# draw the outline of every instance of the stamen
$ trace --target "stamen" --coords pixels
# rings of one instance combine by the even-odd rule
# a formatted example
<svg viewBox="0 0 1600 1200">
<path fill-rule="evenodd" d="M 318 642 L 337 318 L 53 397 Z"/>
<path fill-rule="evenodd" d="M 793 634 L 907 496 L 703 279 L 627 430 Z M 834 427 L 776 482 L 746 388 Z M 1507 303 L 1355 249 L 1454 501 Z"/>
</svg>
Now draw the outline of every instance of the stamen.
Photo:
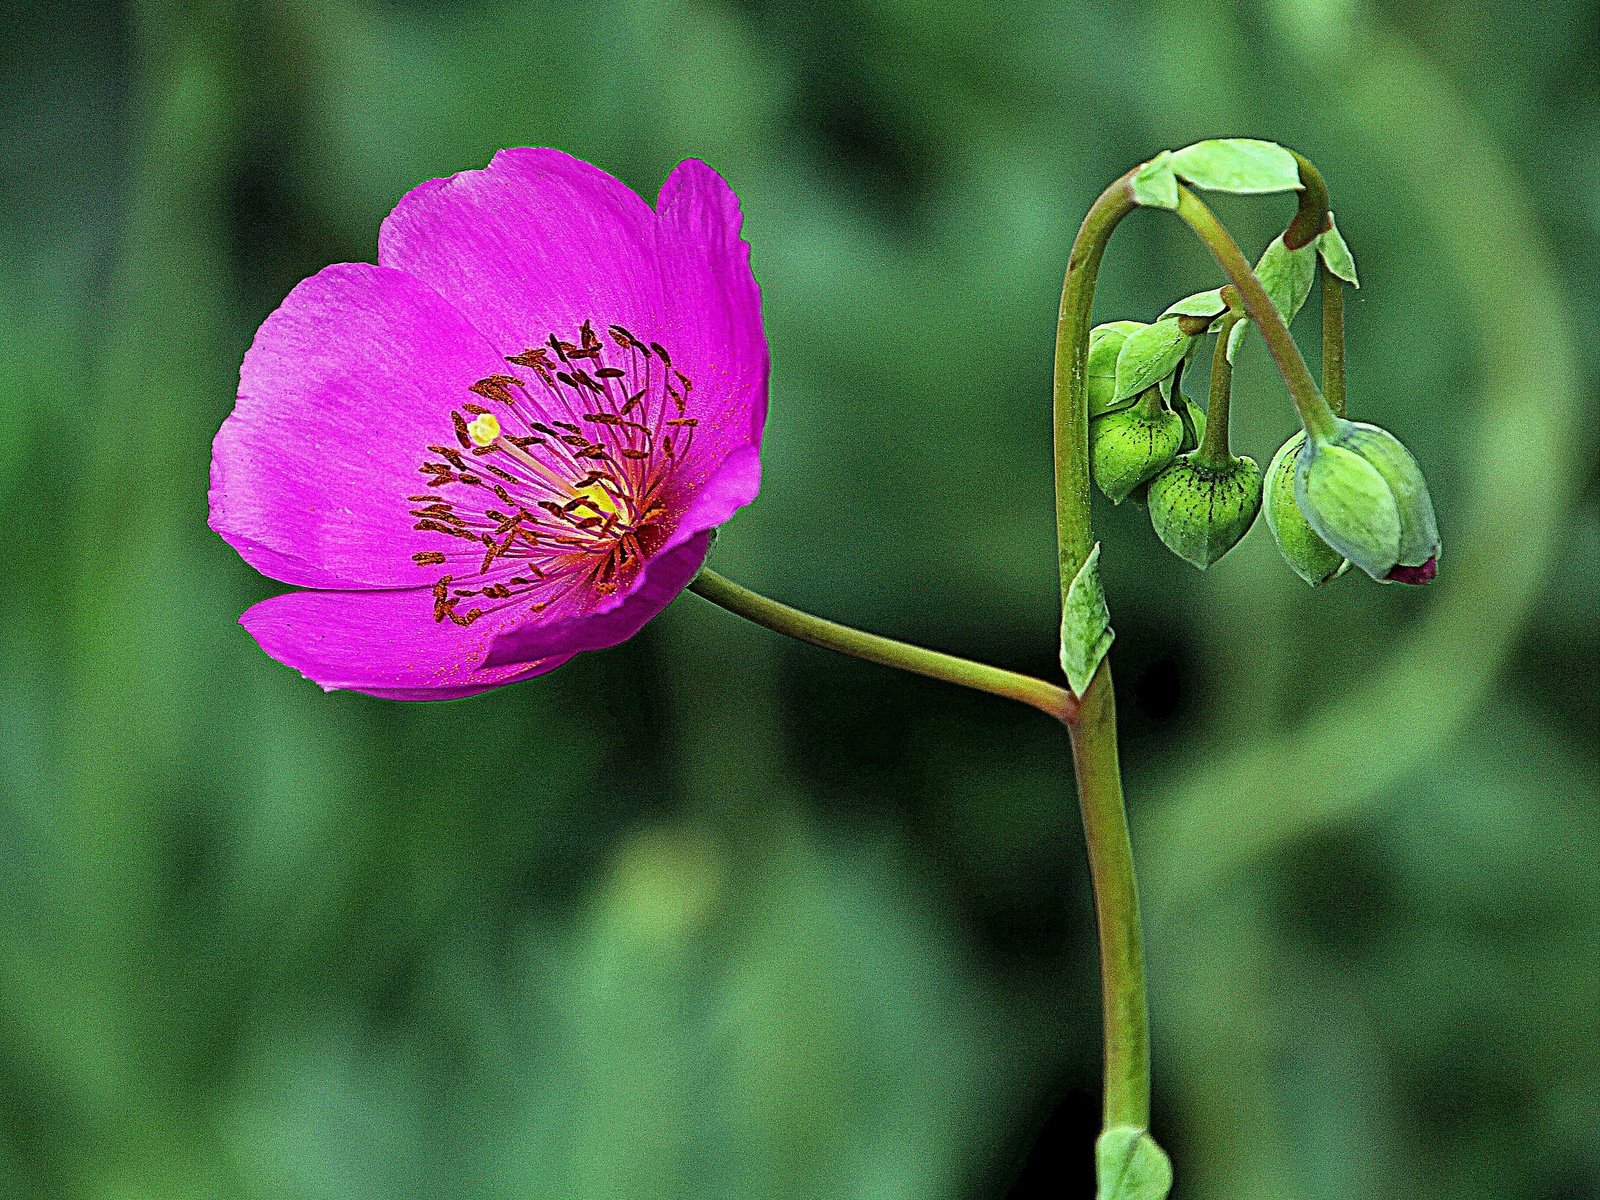
<svg viewBox="0 0 1600 1200">
<path fill-rule="evenodd" d="M 406 497 L 418 533 L 450 541 L 451 549 L 411 549 L 412 563 L 434 568 L 462 561 L 469 552 L 455 543 L 466 541 L 481 555 L 471 589 L 453 585 L 448 574 L 433 586 L 433 619 L 463 627 L 512 605 L 531 615 L 572 593 L 615 594 L 669 533 L 663 487 L 683 459 L 692 456 L 696 418 L 684 415 L 694 385 L 660 342 L 646 341 L 625 327 L 584 320 L 571 341 L 557 332 L 504 361 L 522 368 L 530 383 L 510 374 L 492 374 L 465 385 L 475 398 L 450 412 L 450 431 L 418 467 L 428 491 Z M 462 601 L 478 596 L 494 603 L 467 610 Z"/>
</svg>

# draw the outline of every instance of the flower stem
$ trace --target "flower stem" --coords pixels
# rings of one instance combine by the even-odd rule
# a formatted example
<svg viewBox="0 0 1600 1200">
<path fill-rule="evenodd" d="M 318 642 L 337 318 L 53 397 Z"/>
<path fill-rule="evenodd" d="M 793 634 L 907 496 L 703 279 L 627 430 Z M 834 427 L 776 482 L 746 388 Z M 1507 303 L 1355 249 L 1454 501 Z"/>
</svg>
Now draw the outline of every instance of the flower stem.
<svg viewBox="0 0 1600 1200">
<path fill-rule="evenodd" d="M 1177 213 L 1211 250 L 1230 280 L 1238 289 L 1246 312 L 1259 328 L 1310 437 L 1326 438 L 1334 432 L 1336 417 L 1320 393 L 1284 320 L 1230 234 L 1209 209 L 1188 187 L 1179 185 Z"/>
<path fill-rule="evenodd" d="M 1318 266 L 1321 288 L 1322 326 L 1322 373 L 1325 398 L 1335 415 L 1342 418 L 1346 415 L 1346 379 L 1344 317 L 1344 283 L 1319 262 Z"/>
<path fill-rule="evenodd" d="M 1230 409 L 1232 365 L 1228 358 L 1227 349 L 1233 329 L 1244 316 L 1231 304 L 1221 323 L 1214 351 L 1210 381 L 1205 435 L 1195 458 L 1205 465 L 1218 468 L 1224 467 L 1232 460 L 1230 438 Z M 1229 295 L 1234 289 L 1224 288 L 1224 297 L 1234 301 Z"/>
<path fill-rule="evenodd" d="M 1025 703 L 1066 723 L 1076 717 L 1079 704 L 1067 689 L 1033 677 L 887 638 L 820 618 L 750 591 L 708 569 L 702 569 L 688 589 L 726 610 L 776 632 L 821 647 L 894 668 Z"/>
<path fill-rule="evenodd" d="M 1109 660 L 1103 660 L 1080 699 L 1080 706 L 1069 725 L 1080 807 L 1094 891 L 1101 964 L 1104 1055 L 1103 1127 L 1147 1128 L 1150 1114 L 1150 1058 L 1146 988 L 1136 884 L 1118 762 L 1114 691 Z M 1088 432 L 1087 356 L 1095 282 L 1107 244 L 1118 223 L 1136 207 L 1129 185 L 1133 170 L 1110 185 L 1091 207 L 1074 241 L 1063 283 L 1054 360 L 1055 479 L 1060 581 L 1064 606 L 1070 584 L 1093 549 Z"/>
<path fill-rule="evenodd" d="M 1286 249 L 1297 250 L 1309 244 L 1329 227 L 1329 195 L 1324 178 L 1312 163 L 1297 152 L 1290 150 L 1296 161 L 1302 184 L 1297 211 L 1282 236 Z"/>
</svg>

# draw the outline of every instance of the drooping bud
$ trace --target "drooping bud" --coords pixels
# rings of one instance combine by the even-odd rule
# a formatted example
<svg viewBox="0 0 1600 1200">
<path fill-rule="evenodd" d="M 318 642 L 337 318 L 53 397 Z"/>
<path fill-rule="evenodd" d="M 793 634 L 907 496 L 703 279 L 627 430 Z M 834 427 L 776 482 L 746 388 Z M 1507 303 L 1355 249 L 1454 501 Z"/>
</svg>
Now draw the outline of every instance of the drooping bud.
<svg viewBox="0 0 1600 1200">
<path fill-rule="evenodd" d="M 1295 476 L 1300 454 L 1306 443 L 1305 430 L 1300 430 L 1287 440 L 1274 457 L 1267 470 L 1264 492 L 1264 515 L 1282 556 L 1297 575 L 1313 587 L 1327 583 L 1347 569 L 1348 561 L 1324 541 L 1311 527 L 1295 498 Z"/>
<path fill-rule="evenodd" d="M 1428 486 L 1415 459 L 1399 440 L 1377 426 L 1340 420 L 1330 438 L 1312 440 L 1296 466 L 1295 498 L 1313 530 L 1334 549 L 1376 580 L 1420 584 L 1432 581 L 1441 544 Z"/>
<path fill-rule="evenodd" d="M 1183 437 L 1183 422 L 1177 414 L 1163 409 L 1151 388 L 1134 407 L 1100 417 L 1090 424 L 1091 467 L 1095 482 L 1112 502 L 1120 504 L 1139 486 L 1170 464 L 1177 453 Z"/>
<path fill-rule="evenodd" d="M 1255 461 L 1247 457 L 1231 457 L 1219 465 L 1202 461 L 1196 453 L 1182 455 L 1150 482 L 1148 498 L 1152 524 L 1160 540 L 1177 555 L 1203 571 L 1235 546 L 1253 525 L 1262 503 L 1262 472 Z"/>
</svg>

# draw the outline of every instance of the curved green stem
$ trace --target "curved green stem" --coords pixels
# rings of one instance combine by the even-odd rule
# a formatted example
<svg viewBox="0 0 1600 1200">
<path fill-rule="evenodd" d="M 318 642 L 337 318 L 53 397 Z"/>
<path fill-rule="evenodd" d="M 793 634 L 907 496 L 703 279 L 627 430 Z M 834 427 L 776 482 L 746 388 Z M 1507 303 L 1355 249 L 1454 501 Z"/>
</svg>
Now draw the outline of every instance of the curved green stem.
<svg viewBox="0 0 1600 1200">
<path fill-rule="evenodd" d="M 1069 724 L 1081 815 L 1094 890 L 1101 965 L 1104 1054 L 1103 1126 L 1147 1128 L 1150 1114 L 1150 1055 L 1146 988 L 1136 882 L 1118 761 L 1114 692 L 1109 661 L 1103 661 L 1080 699 L 1080 708 Z M 1107 243 L 1118 222 L 1136 207 L 1129 186 L 1132 170 L 1109 186 L 1091 207 L 1074 242 L 1063 283 L 1054 360 L 1054 424 L 1056 501 L 1060 582 L 1064 606 L 1070 584 L 1093 549 L 1088 432 L 1087 355 L 1094 287 Z"/>
<path fill-rule="evenodd" d="M 1070 585 L 1095 544 L 1090 521 L 1091 480 L 1088 447 L 1088 391 L 1086 369 L 1093 296 L 1098 270 L 1111 234 L 1121 219 L 1137 207 L 1128 188 L 1135 168 L 1107 187 L 1090 208 L 1072 246 L 1063 285 L 1054 356 L 1054 453 L 1060 589 L 1064 605 Z"/>
<path fill-rule="evenodd" d="M 1299 203 L 1296 214 L 1282 236 L 1287 249 L 1296 250 L 1308 245 L 1329 227 L 1329 199 L 1326 184 L 1321 174 L 1310 161 L 1298 153 L 1290 150 L 1297 163 L 1303 187 L 1299 195 Z"/>
<path fill-rule="evenodd" d="M 1328 438 L 1334 432 L 1336 417 L 1318 390 L 1301 353 L 1281 315 L 1228 231 L 1188 187 L 1180 185 L 1176 212 L 1206 244 L 1239 292 L 1246 312 L 1260 330 L 1309 435 L 1316 438 Z"/>
<path fill-rule="evenodd" d="M 1227 354 L 1227 348 L 1234 328 L 1244 316 L 1234 306 L 1234 298 L 1228 295 L 1235 289 L 1226 288 L 1223 296 L 1230 301 L 1229 309 L 1221 322 L 1214 351 L 1210 381 L 1205 435 L 1195 457 L 1206 465 L 1219 468 L 1226 466 L 1232 460 L 1230 440 L 1230 409 L 1232 366 Z"/>
<path fill-rule="evenodd" d="M 1318 266 L 1321 288 L 1322 332 L 1322 370 L 1324 395 L 1332 411 L 1341 418 L 1347 414 L 1344 315 L 1344 283 L 1319 262 Z"/>
<path fill-rule="evenodd" d="M 883 637 L 820 618 L 745 589 L 709 569 L 702 569 L 688 589 L 729 611 L 774 631 L 811 644 L 873 662 L 1025 703 L 1065 722 L 1076 718 L 1079 704 L 1067 689 L 1036 678 Z"/>
</svg>

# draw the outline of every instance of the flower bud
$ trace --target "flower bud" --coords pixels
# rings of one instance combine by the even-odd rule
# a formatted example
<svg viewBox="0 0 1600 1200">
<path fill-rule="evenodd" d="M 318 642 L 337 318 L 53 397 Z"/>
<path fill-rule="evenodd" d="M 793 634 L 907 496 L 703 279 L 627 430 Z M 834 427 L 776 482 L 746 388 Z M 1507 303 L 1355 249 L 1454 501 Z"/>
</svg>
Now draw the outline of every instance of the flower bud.
<svg viewBox="0 0 1600 1200">
<path fill-rule="evenodd" d="M 1139 486 L 1173 461 L 1183 437 L 1183 422 L 1178 415 L 1148 401 L 1153 398 L 1153 391 L 1137 406 L 1094 419 L 1090 426 L 1091 463 L 1094 480 L 1107 497 L 1118 505 Z"/>
<path fill-rule="evenodd" d="M 1377 426 L 1340 420 L 1331 438 L 1312 440 L 1296 466 L 1295 497 L 1314 532 L 1375 580 L 1427 584 L 1434 577 L 1440 544 L 1431 497 L 1417 462 L 1399 440 Z"/>
<path fill-rule="evenodd" d="M 1255 461 L 1247 457 L 1230 458 L 1220 466 L 1201 461 L 1194 452 L 1180 456 L 1150 483 L 1148 500 L 1152 524 L 1160 540 L 1177 555 L 1203 571 L 1238 543 L 1254 522 L 1262 503 L 1262 472 Z"/>
<path fill-rule="evenodd" d="M 1264 494 L 1264 514 L 1281 554 L 1295 573 L 1313 587 L 1327 583 L 1347 569 L 1349 563 L 1313 530 L 1295 499 L 1294 482 L 1299 457 L 1307 440 L 1302 429 L 1288 439 L 1273 458 L 1267 470 Z"/>
</svg>

